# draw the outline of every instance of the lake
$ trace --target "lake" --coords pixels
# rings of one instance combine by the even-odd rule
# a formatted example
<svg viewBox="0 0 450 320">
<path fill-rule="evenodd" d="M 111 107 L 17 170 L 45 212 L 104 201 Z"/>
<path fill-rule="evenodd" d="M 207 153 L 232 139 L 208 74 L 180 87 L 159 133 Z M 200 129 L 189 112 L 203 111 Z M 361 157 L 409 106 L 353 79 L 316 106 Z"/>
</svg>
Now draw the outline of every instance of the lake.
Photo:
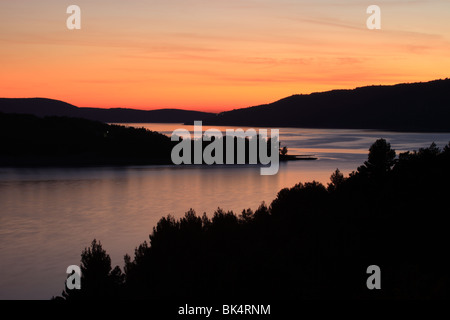
<svg viewBox="0 0 450 320">
<path fill-rule="evenodd" d="M 123 256 L 127 253 L 133 256 L 135 247 L 146 240 L 159 219 L 170 214 L 179 218 L 192 207 L 199 214 L 206 212 L 209 217 L 219 207 L 239 213 L 246 208 L 256 209 L 263 201 L 270 204 L 280 189 L 294 186 L 297 182 L 320 181 L 326 185 L 332 172 L 338 167 L 345 175 L 354 170 L 366 160 L 369 146 L 378 138 L 386 138 L 398 152 L 426 147 L 433 141 L 441 148 L 450 141 L 450 133 L 406 133 L 365 130 L 345 130 L 282 128 L 279 133 L 282 146 L 287 145 L 290 154 L 315 155 L 319 160 L 282 162 L 278 174 L 273 176 L 262 176 L 258 166 L 141 166 L 74 168 L 0 168 L 0 299 L 48 299 L 55 295 L 60 295 L 64 287 L 67 266 L 80 263 L 80 253 L 96 237 L 111 256 L 113 266 L 123 267 Z M 185 128 L 193 132 L 193 127 L 176 124 L 148 124 L 129 124 L 138 127 L 143 127 L 170 135 L 176 128 Z M 215 127 L 223 132 L 225 127 Z"/>
</svg>

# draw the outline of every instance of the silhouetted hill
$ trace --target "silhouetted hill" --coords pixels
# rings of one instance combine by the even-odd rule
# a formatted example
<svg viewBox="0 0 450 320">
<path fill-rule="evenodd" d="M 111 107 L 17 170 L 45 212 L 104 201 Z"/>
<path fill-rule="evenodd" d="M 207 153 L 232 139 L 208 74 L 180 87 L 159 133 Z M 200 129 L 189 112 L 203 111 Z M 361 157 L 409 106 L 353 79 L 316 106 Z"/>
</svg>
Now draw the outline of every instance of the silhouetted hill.
<svg viewBox="0 0 450 320">
<path fill-rule="evenodd" d="M 165 135 L 142 128 L 137 128 L 106 124 L 101 122 L 78 118 L 60 117 L 47 117 L 41 118 L 33 115 L 23 114 L 6 114 L 0 112 L 0 140 L 2 144 L 0 151 L 0 166 L 58 166 L 101 165 L 156 164 L 172 164 L 170 154 L 175 143 Z"/>
<path fill-rule="evenodd" d="M 262 127 L 288 127 L 378 129 L 400 131 L 423 131 L 450 132 L 450 79 L 421 83 L 401 84 L 390 86 L 372 86 L 362 87 L 351 90 L 336 90 L 306 95 L 294 95 L 269 104 L 235 110 L 218 114 L 204 121 L 204 125 L 224 125 Z"/>
<path fill-rule="evenodd" d="M 61 116 L 81 118 L 98 121 L 113 123 L 141 123 L 150 122 L 173 123 L 183 123 L 198 120 L 202 120 L 207 117 L 213 116 L 215 114 L 196 111 L 174 109 L 142 110 L 122 108 L 100 109 L 102 108 L 80 108 L 70 104 L 57 100 L 42 98 L 0 98 L 0 112 L 8 113 L 27 114 L 32 114 L 40 117 L 49 116 Z"/>
</svg>

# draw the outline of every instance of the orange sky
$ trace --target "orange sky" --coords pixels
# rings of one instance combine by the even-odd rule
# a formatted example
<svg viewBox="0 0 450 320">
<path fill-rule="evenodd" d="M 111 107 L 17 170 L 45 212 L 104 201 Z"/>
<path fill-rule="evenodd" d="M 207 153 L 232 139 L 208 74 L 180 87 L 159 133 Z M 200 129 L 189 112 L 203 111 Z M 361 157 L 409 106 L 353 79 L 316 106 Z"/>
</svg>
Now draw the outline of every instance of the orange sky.
<svg viewBox="0 0 450 320">
<path fill-rule="evenodd" d="M 450 77 L 450 1 L 376 1 L 381 8 L 382 30 L 367 30 L 366 25 L 366 7 L 374 2 L 355 0 L 340 1 L 320 0 L 230 0 L 226 1 L 198 0 L 120 0 L 78 0 L 30 1 L 1 1 L 0 6 L 0 97 L 44 97 L 62 100 L 81 107 L 130 107 L 144 109 L 169 108 L 195 109 L 215 112 L 271 102 L 292 94 L 377 84 L 424 81 Z M 66 7 L 75 3 L 81 7 L 82 30 L 68 30 L 66 26 Z"/>
</svg>

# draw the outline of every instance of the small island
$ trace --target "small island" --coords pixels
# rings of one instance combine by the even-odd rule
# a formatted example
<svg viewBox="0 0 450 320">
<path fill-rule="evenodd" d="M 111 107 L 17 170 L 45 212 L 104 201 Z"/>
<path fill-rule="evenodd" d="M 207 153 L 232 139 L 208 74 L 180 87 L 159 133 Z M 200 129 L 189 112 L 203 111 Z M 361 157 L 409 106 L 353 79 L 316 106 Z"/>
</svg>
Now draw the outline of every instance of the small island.
<svg viewBox="0 0 450 320">
<path fill-rule="evenodd" d="M 317 160 L 318 158 L 312 155 L 288 155 L 288 149 L 285 145 L 283 148 L 280 148 L 279 160 L 282 161 L 290 161 L 309 160 Z"/>
</svg>

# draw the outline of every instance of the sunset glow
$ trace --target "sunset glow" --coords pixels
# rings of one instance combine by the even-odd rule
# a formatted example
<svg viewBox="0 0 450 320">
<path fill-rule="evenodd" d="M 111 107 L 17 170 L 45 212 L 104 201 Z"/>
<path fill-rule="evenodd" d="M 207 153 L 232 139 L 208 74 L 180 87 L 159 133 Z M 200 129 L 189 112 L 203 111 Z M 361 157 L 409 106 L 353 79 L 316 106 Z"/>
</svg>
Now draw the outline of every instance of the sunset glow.
<svg viewBox="0 0 450 320">
<path fill-rule="evenodd" d="M 239 0 L 222 1 L 188 0 L 121 1 L 115 0 L 44 1 L 3 1 L 0 7 L 0 60 L 2 64 L 0 80 L 0 97 L 44 97 L 62 100 L 80 107 L 122 107 L 146 109 L 171 108 L 191 109 L 215 112 L 268 103 L 293 94 L 370 85 L 425 81 L 448 77 L 450 73 L 450 26 L 449 21 L 450 1 L 376 1 L 381 8 L 382 30 L 368 30 L 366 26 L 368 1 L 352 0 L 347 1 Z M 66 26 L 66 8 L 73 3 L 81 7 L 82 30 L 68 30 Z"/>
</svg>

